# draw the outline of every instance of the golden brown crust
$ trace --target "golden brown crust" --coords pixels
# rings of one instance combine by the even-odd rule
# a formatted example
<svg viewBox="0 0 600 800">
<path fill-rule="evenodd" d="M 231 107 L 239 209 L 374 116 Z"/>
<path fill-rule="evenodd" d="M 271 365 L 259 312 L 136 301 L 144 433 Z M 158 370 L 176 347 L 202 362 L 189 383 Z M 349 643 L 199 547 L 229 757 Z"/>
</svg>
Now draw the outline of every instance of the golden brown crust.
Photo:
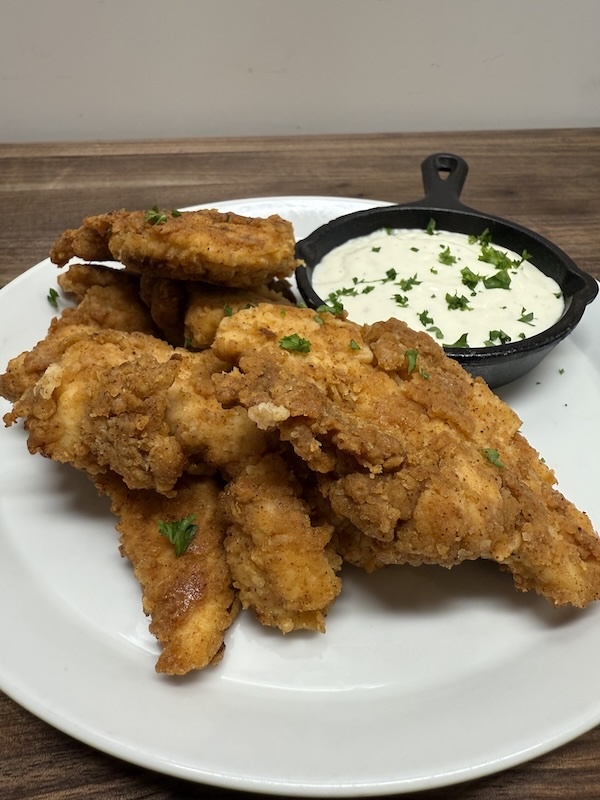
<svg viewBox="0 0 600 800">
<path fill-rule="evenodd" d="M 279 628 L 284 633 L 299 629 L 309 629 L 324 632 L 327 610 L 341 590 L 341 581 L 336 575 L 342 561 L 330 545 L 333 527 L 327 524 L 316 525 L 311 521 L 308 504 L 302 499 L 300 486 L 285 460 L 279 454 L 269 454 L 257 463 L 246 467 L 225 489 L 222 499 L 223 511 L 229 524 L 226 542 L 228 562 L 243 606 L 254 611 L 262 624 Z"/>
<path fill-rule="evenodd" d="M 116 259 L 133 272 L 157 277 L 204 281 L 231 287 L 246 288 L 264 285 L 271 280 L 290 277 L 298 263 L 294 255 L 295 243 L 292 224 L 277 215 L 272 215 L 266 219 L 245 217 L 231 212 L 225 213 L 212 209 L 177 213 L 160 211 L 149 219 L 145 211 L 122 211 L 86 218 L 79 229 L 66 231 L 56 242 L 50 253 L 51 261 L 62 266 L 75 256 L 89 260 Z"/>
<path fill-rule="evenodd" d="M 117 476 L 109 474 L 96 479 L 98 490 L 110 496 L 112 509 L 119 519 L 116 526 L 121 535 L 121 553 L 130 560 L 143 591 L 143 609 L 152 618 L 150 629 L 163 647 L 155 670 L 171 675 L 180 675 L 219 662 L 225 649 L 224 636 L 238 613 L 239 605 L 228 568 L 223 542 L 225 532 L 219 509 L 220 485 L 210 478 L 187 478 L 178 487 L 177 495 L 170 499 L 151 491 L 127 489 Z M 186 551 L 178 557 L 174 547 L 159 529 L 158 522 L 173 522 L 193 516 L 197 530 Z"/>
<path fill-rule="evenodd" d="M 347 558 L 357 563 L 357 554 L 363 553 L 367 567 L 396 563 L 455 565 L 467 559 L 490 558 L 512 571 L 517 588 L 537 590 L 557 605 L 570 603 L 579 607 L 600 598 L 600 542 L 588 519 L 554 489 L 554 475 L 519 433 L 519 418 L 481 381 L 472 379 L 425 334 L 415 333 L 397 319 L 362 329 L 324 314 L 320 324 L 314 322 L 314 312 L 292 308 L 283 319 L 276 309 L 266 305 L 240 312 L 222 323 L 214 343 L 215 353 L 239 367 L 215 378 L 219 398 L 226 403 L 240 403 L 259 426 L 275 430 L 319 476 L 319 486 L 335 514 L 348 522 L 339 546 L 348 541 Z M 309 353 L 282 350 L 281 339 L 294 334 L 310 342 Z M 414 365 L 407 355 L 409 351 L 417 357 Z M 503 466 L 493 461 L 496 450 Z M 356 537 L 367 539 L 361 546 Z"/>
</svg>

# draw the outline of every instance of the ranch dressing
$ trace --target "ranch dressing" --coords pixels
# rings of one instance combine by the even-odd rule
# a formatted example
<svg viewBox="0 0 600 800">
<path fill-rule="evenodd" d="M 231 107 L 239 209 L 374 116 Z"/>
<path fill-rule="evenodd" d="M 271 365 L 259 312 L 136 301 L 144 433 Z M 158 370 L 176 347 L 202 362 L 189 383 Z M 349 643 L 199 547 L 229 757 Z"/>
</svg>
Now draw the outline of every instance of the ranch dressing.
<svg viewBox="0 0 600 800">
<path fill-rule="evenodd" d="M 316 292 L 328 304 L 342 303 L 350 319 L 358 323 L 371 323 L 393 317 L 403 320 L 413 329 L 427 332 L 441 344 L 447 346 L 478 347 L 496 345 L 529 337 L 541 332 L 555 323 L 563 314 L 564 302 L 560 286 L 529 262 L 527 253 L 518 254 L 490 242 L 487 230 L 478 237 L 470 237 L 461 233 L 437 231 L 432 219 L 427 230 L 399 229 L 384 229 L 348 241 L 326 254 L 313 271 L 313 285 Z"/>
</svg>

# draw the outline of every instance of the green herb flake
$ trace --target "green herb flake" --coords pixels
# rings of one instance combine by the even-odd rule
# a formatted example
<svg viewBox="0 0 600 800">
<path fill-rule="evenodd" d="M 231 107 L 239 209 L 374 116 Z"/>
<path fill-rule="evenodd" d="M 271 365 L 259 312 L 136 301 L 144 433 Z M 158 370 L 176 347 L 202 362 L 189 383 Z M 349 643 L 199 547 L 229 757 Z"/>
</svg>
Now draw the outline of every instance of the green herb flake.
<svg viewBox="0 0 600 800">
<path fill-rule="evenodd" d="M 504 289 L 508 290 L 510 288 L 511 278 L 507 270 L 502 269 L 493 275 L 483 278 L 483 283 L 486 289 Z"/>
<path fill-rule="evenodd" d="M 344 306 L 335 295 L 335 293 L 331 293 L 328 298 L 328 303 L 320 305 L 316 310 L 319 313 L 330 313 L 334 315 L 341 315 L 344 311 Z"/>
<path fill-rule="evenodd" d="M 440 328 L 436 326 L 432 326 L 428 328 L 427 327 L 427 332 L 432 333 L 434 334 L 436 339 L 440 340 L 444 338 L 444 335 Z"/>
<path fill-rule="evenodd" d="M 303 353 L 309 353 L 311 348 L 310 341 L 301 337 L 296 332 L 290 335 L 282 337 L 279 341 L 279 346 L 283 349 Z"/>
<path fill-rule="evenodd" d="M 379 246 L 373 246 L 371 249 L 371 251 L 375 253 L 379 253 L 381 251 L 381 247 Z"/>
<path fill-rule="evenodd" d="M 58 309 L 58 301 L 59 295 L 56 289 L 50 287 L 47 297 L 48 301 L 53 308 Z"/>
<path fill-rule="evenodd" d="M 428 325 L 433 325 L 434 321 L 429 315 L 427 309 L 417 315 L 424 328 Z"/>
<path fill-rule="evenodd" d="M 182 519 L 170 522 L 157 521 L 158 529 L 161 535 L 165 536 L 173 545 L 175 549 L 175 553 L 177 557 L 183 555 L 187 550 L 197 531 L 197 525 L 195 524 L 197 517 L 193 514 Z"/>
<path fill-rule="evenodd" d="M 313 316 L 313 320 L 319 325 L 323 325 L 324 324 L 324 320 L 323 319 L 320 315 L 316 314 Z"/>
<path fill-rule="evenodd" d="M 434 219 L 430 218 L 426 227 L 426 233 L 429 235 L 434 235 L 436 232 L 436 223 Z"/>
<path fill-rule="evenodd" d="M 501 461 L 498 450 L 491 448 L 484 448 L 482 451 L 490 463 L 499 468 L 503 468 L 505 464 Z"/>
<path fill-rule="evenodd" d="M 463 311 L 468 310 L 472 310 L 468 303 L 468 299 L 464 295 L 458 296 L 456 291 L 454 295 L 446 293 L 445 298 L 447 305 L 450 310 L 459 310 Z"/>
<path fill-rule="evenodd" d="M 415 272 L 415 275 L 406 279 L 402 279 L 396 283 L 400 288 L 403 292 L 410 291 L 415 285 L 419 285 L 423 282 L 417 279 L 417 275 Z"/>
<path fill-rule="evenodd" d="M 172 217 L 176 218 L 182 216 L 182 212 L 177 209 L 172 209 L 171 213 Z"/>
<path fill-rule="evenodd" d="M 413 252 L 419 252 L 420 248 L 414 246 L 409 249 Z"/>
<path fill-rule="evenodd" d="M 487 227 L 481 234 L 477 235 L 469 235 L 468 240 L 470 244 L 475 244 L 477 243 L 481 245 L 489 245 L 491 241 L 491 233 Z"/>
<path fill-rule="evenodd" d="M 565 369 L 560 367 L 558 371 L 560 375 L 566 374 L 565 373 Z"/>
<path fill-rule="evenodd" d="M 451 265 L 456 263 L 456 257 L 452 254 L 448 245 L 438 256 L 438 261 L 445 265 Z"/>
<path fill-rule="evenodd" d="M 468 333 L 463 333 L 456 342 L 449 344 L 445 344 L 446 347 L 457 348 L 463 348 L 468 347 Z"/>
<path fill-rule="evenodd" d="M 461 271 L 461 280 L 462 284 L 468 288 L 473 291 L 476 287 L 479 281 L 482 280 L 482 276 L 473 272 L 469 267 L 464 267 Z"/>
<path fill-rule="evenodd" d="M 232 307 L 228 304 L 224 304 L 223 308 L 223 312 L 224 316 L 228 317 L 233 315 L 233 311 Z"/>
<path fill-rule="evenodd" d="M 407 362 L 407 371 L 410 375 L 415 369 L 417 364 L 418 355 L 418 351 L 415 349 L 409 349 L 405 351 L 405 358 Z"/>
<path fill-rule="evenodd" d="M 485 344 L 487 346 L 494 346 L 498 344 L 504 344 L 511 341 L 511 337 L 502 330 L 491 330 L 489 333 L 489 337 Z"/>
<path fill-rule="evenodd" d="M 409 302 L 408 297 L 404 296 L 406 295 L 397 294 L 393 296 L 394 301 L 401 307 L 407 307 Z"/>
<path fill-rule="evenodd" d="M 522 306 L 521 315 L 517 321 L 528 325 L 533 327 L 534 325 L 532 321 L 534 318 L 533 312 L 527 312 L 524 306 L 523 308 Z"/>
<path fill-rule="evenodd" d="M 153 206 L 153 207 L 145 212 L 145 221 L 152 225 L 162 224 L 168 220 L 168 215 L 165 213 L 160 211 L 157 206 Z"/>
<path fill-rule="evenodd" d="M 353 350 L 360 350 L 361 348 L 359 344 L 353 339 L 351 339 L 350 342 L 350 348 Z"/>
</svg>

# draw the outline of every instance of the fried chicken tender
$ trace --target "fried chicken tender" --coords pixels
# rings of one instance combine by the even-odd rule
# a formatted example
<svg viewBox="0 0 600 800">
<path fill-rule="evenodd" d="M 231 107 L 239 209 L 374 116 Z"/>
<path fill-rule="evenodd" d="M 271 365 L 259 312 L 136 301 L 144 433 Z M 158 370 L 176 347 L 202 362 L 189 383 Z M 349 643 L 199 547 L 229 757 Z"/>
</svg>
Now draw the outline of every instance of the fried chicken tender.
<svg viewBox="0 0 600 800">
<path fill-rule="evenodd" d="M 259 287 L 255 289 L 233 289 L 198 283 L 190 285 L 189 296 L 184 317 L 184 338 L 188 346 L 197 350 L 209 348 L 212 344 L 218 327 L 223 318 L 244 308 L 264 302 L 288 306 L 293 303 L 281 292 L 266 287 Z"/>
<path fill-rule="evenodd" d="M 211 378 L 212 372 L 225 366 L 209 351 L 195 354 L 179 350 L 152 336 L 108 330 L 92 333 L 84 327 L 71 339 L 59 358 L 50 364 L 37 382 L 22 395 L 4 419 L 8 425 L 24 417 L 29 451 L 71 464 L 93 476 L 111 470 L 119 474 L 131 489 L 150 489 L 169 494 L 184 471 L 234 473 L 248 458 L 261 455 L 267 449 L 269 437 L 255 427 L 242 408 L 225 410 L 217 400 Z"/>
<path fill-rule="evenodd" d="M 156 665 L 157 672 L 178 676 L 216 663 L 223 657 L 225 634 L 237 615 L 240 605 L 233 587 L 223 544 L 225 531 L 219 508 L 220 485 L 212 478 L 186 478 L 178 485 L 176 496 L 169 498 L 148 490 L 129 490 L 117 475 L 110 473 L 97 478 L 96 483 L 99 490 L 110 497 L 112 510 L 118 518 L 116 526 L 121 535 L 121 554 L 130 560 L 143 591 L 143 610 L 151 617 L 150 632 L 155 635 L 163 649 Z M 197 531 L 184 553 L 178 557 L 172 543 L 160 532 L 158 522 L 173 523 L 191 517 Z"/>
<path fill-rule="evenodd" d="M 124 270 L 117 270 L 100 265 L 84 264 L 74 264 L 58 277 L 58 282 L 64 292 L 73 296 L 77 303 L 76 307 L 68 307 L 52 320 L 46 337 L 31 349 L 10 360 L 4 374 L 0 376 L 0 395 L 14 403 L 38 381 L 49 365 L 59 360 L 67 347 L 73 342 L 97 330 L 108 328 L 123 331 L 138 331 L 151 334 L 156 330 L 148 310 L 139 297 L 139 280 L 137 276 L 125 274 Z"/>
<path fill-rule="evenodd" d="M 275 429 L 317 475 L 320 489 L 335 514 L 348 522 L 338 540 L 344 558 L 368 569 L 394 563 L 453 565 L 477 558 L 492 559 L 511 571 L 517 589 L 537 591 L 555 604 L 583 605 L 600 598 L 600 541 L 588 518 L 556 491 L 554 475 L 518 431 L 521 421 L 481 380 L 472 378 L 427 335 L 414 332 L 397 319 L 363 328 L 325 313 L 317 322 L 313 310 L 289 309 L 283 318 L 278 309 L 264 304 L 223 320 L 213 346 L 218 357 L 238 365 L 233 371 L 215 377 L 218 396 L 224 404 L 241 404 L 260 428 Z"/>
<path fill-rule="evenodd" d="M 311 520 L 308 505 L 301 495 L 300 485 L 282 455 L 271 453 L 257 463 L 248 466 L 225 488 L 221 500 L 224 514 L 229 523 L 226 544 L 228 562 L 244 608 L 251 608 L 263 625 L 277 627 L 284 633 L 299 629 L 309 629 L 324 632 L 327 610 L 341 590 L 341 581 L 337 574 L 342 560 L 330 545 L 333 529 L 332 525 L 315 525 Z"/>
<path fill-rule="evenodd" d="M 118 211 L 86 218 L 80 228 L 65 231 L 51 249 L 50 259 L 61 267 L 75 256 L 89 260 L 116 259 L 133 272 L 157 277 L 204 281 L 231 287 L 245 288 L 263 285 L 272 279 L 290 277 L 298 263 L 295 257 L 295 240 L 291 223 L 274 214 L 266 219 L 245 217 L 231 212 L 223 213 L 213 209 L 177 213 L 159 212 L 149 215 L 143 211 Z"/>
</svg>

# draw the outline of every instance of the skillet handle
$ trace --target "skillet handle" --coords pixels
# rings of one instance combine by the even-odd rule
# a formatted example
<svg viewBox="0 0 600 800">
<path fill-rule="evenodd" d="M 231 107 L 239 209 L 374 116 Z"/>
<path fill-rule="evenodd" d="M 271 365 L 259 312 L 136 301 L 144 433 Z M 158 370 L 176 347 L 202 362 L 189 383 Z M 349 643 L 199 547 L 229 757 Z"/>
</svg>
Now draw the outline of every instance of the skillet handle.
<svg viewBox="0 0 600 800">
<path fill-rule="evenodd" d="M 422 162 L 421 167 L 425 196 L 421 204 L 425 206 L 461 209 L 466 207 L 459 200 L 468 172 L 468 165 L 466 161 L 458 156 L 446 153 L 440 153 L 429 156 Z M 447 177 L 442 177 L 441 173 L 447 173 Z"/>
</svg>

